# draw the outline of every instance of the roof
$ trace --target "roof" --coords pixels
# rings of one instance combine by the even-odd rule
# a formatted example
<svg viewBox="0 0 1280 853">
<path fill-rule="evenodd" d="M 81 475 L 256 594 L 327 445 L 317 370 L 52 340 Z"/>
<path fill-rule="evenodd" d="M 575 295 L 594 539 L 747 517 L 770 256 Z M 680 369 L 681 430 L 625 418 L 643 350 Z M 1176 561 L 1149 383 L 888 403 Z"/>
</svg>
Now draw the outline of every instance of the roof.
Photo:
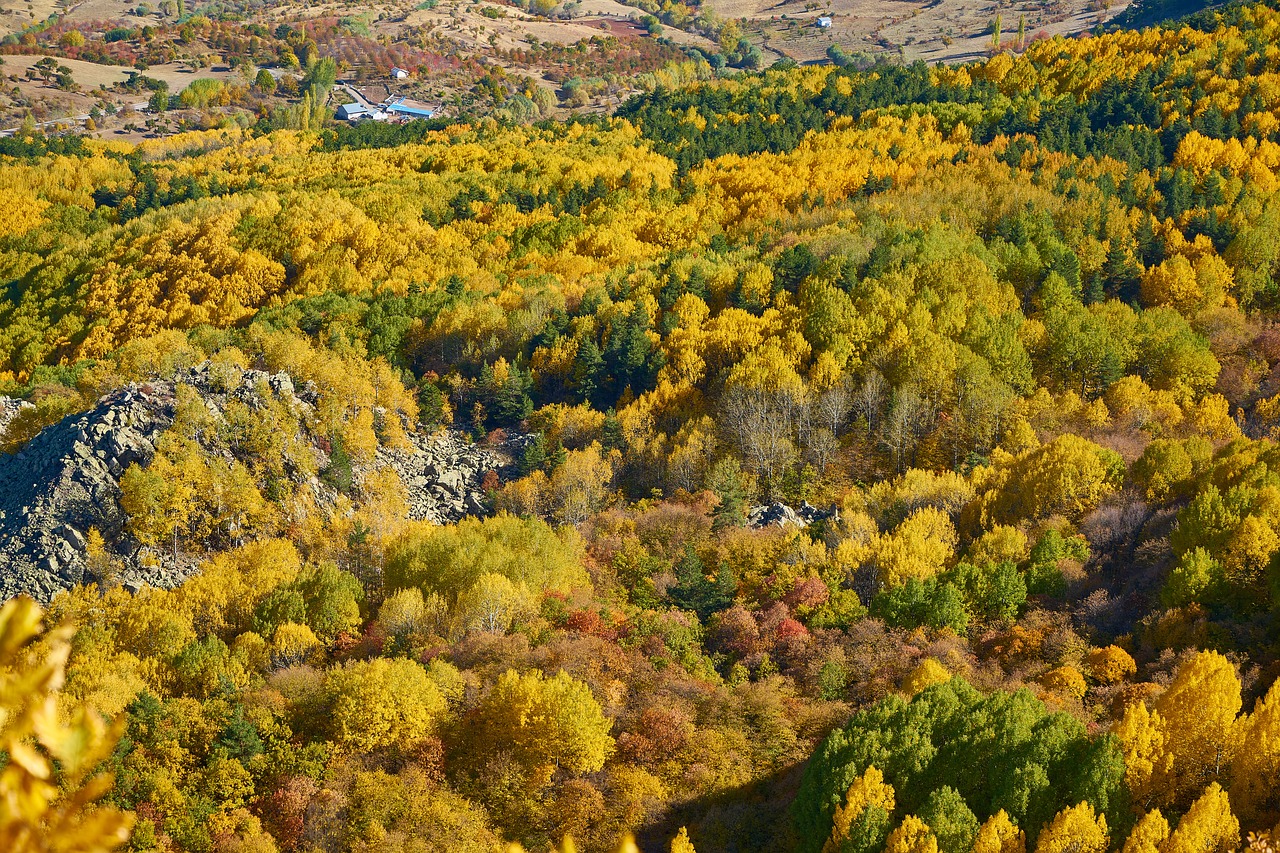
<svg viewBox="0 0 1280 853">
<path fill-rule="evenodd" d="M 390 113 L 397 113 L 428 118 L 434 117 L 436 111 L 425 106 L 419 106 L 406 103 L 402 96 L 394 100 L 390 100 L 383 105 L 383 109 Z"/>
<path fill-rule="evenodd" d="M 393 112 L 430 118 L 434 116 L 434 111 L 428 108 L 415 107 L 398 104 L 393 104 L 386 108 L 388 112 Z"/>
<path fill-rule="evenodd" d="M 347 103 L 337 108 L 337 117 L 341 119 L 353 119 L 370 115 L 372 114 L 369 108 L 357 102 Z"/>
</svg>

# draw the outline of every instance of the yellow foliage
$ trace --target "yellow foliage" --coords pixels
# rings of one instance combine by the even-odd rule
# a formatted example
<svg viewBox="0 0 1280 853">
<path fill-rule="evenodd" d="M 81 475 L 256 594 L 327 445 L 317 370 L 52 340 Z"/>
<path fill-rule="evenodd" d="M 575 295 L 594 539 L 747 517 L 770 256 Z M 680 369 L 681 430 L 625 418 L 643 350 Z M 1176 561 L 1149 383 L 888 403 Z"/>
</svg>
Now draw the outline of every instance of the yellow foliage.
<svg viewBox="0 0 1280 853">
<path fill-rule="evenodd" d="M 1026 534 L 1016 527 L 1005 525 L 997 525 L 984 533 L 970 545 L 967 559 L 977 565 L 993 565 L 1005 562 L 1019 564 L 1025 561 L 1031 552 Z"/>
<path fill-rule="evenodd" d="M 603 507 L 608 497 L 607 488 L 613 477 L 614 467 L 617 457 L 603 453 L 599 443 L 592 443 L 588 448 L 567 453 L 564 462 L 555 469 L 550 480 L 548 495 L 557 520 L 565 524 L 579 524 Z"/>
<path fill-rule="evenodd" d="M 1238 730 L 1235 724 L 1242 702 L 1240 693 L 1241 685 L 1233 664 L 1218 652 L 1200 652 L 1180 666 L 1172 683 L 1154 703 L 1154 709 L 1163 720 L 1166 733 L 1166 748 L 1173 759 L 1164 791 L 1166 803 L 1186 802 L 1204 787 L 1205 780 L 1230 764 L 1238 742 Z"/>
<path fill-rule="evenodd" d="M 1280 822 L 1280 793 L 1275 782 L 1280 776 L 1280 680 L 1274 682 L 1264 697 L 1258 701 L 1252 713 L 1239 721 L 1239 736 L 1242 747 L 1237 753 L 1231 767 L 1231 794 L 1239 812 L 1252 827 Z"/>
<path fill-rule="evenodd" d="M 1162 845 L 1169 836 L 1170 830 L 1166 820 L 1158 809 L 1153 809 L 1142 816 L 1133 827 L 1122 849 L 1122 853 L 1159 853 L 1162 849 Z"/>
<path fill-rule="evenodd" d="M 1090 677 L 1103 684 L 1113 684 L 1121 681 L 1135 674 L 1137 669 L 1133 658 L 1123 649 L 1113 644 L 1104 648 L 1095 649 L 1090 652 L 1087 660 Z"/>
<path fill-rule="evenodd" d="M 1167 748 L 1164 721 L 1157 712 L 1149 710 L 1142 701 L 1128 705 L 1121 720 L 1113 725 L 1112 730 L 1120 742 L 1125 760 L 1125 782 L 1136 802 L 1148 806 L 1158 801 L 1157 791 L 1171 767 L 1172 757 Z"/>
<path fill-rule="evenodd" d="M 1176 255 L 1149 269 L 1142 276 L 1142 292 L 1144 301 L 1154 305 L 1170 305 L 1185 314 L 1193 314 L 1197 310 L 1220 306 L 1233 285 L 1232 272 L 1218 256 L 1203 256 L 1193 265 L 1184 255 Z"/>
<path fill-rule="evenodd" d="M 614 740 L 609 734 L 613 721 L 606 718 L 587 686 L 562 671 L 549 678 L 536 670 L 522 675 L 511 669 L 499 677 L 492 690 L 482 701 L 468 735 L 473 741 L 477 760 L 490 753 L 509 755 L 522 769 L 532 787 L 545 786 L 556 766 L 569 773 L 586 773 L 600 770 L 614 749 Z"/>
<path fill-rule="evenodd" d="M 1075 699 L 1082 699 L 1087 691 L 1087 687 L 1083 675 L 1073 666 L 1061 666 L 1048 671 L 1040 677 L 1040 682 L 1050 691 L 1059 695 Z"/>
<path fill-rule="evenodd" d="M 1236 849 L 1240 841 L 1240 823 L 1232 813 L 1227 794 L 1215 781 L 1207 787 L 1203 795 L 1194 802 L 1180 821 L 1176 829 L 1160 847 L 1160 853 L 1230 853 Z"/>
<path fill-rule="evenodd" d="M 976 502 L 974 507 L 979 519 L 1000 522 L 1028 518 L 1042 518 L 1059 512 L 1075 518 L 1090 510 L 1115 489 L 1123 472 L 1123 462 L 1118 455 L 1076 435 L 1065 434 L 1042 446 L 1026 452 L 999 470 L 990 483 L 991 489 Z"/>
<path fill-rule="evenodd" d="M 897 586 L 912 578 L 924 580 L 944 571 L 953 557 L 958 537 L 954 526 L 948 516 L 934 507 L 923 507 L 914 512 L 891 532 L 880 538 L 876 555 L 881 583 L 887 586 Z"/>
<path fill-rule="evenodd" d="M 1207 394 L 1188 412 L 1188 419 L 1198 434 L 1211 439 L 1223 441 L 1238 438 L 1241 434 L 1240 426 L 1232 416 L 1229 400 L 1219 394 Z"/>
<path fill-rule="evenodd" d="M 430 680 L 420 664 L 411 660 L 378 658 L 370 661 L 355 661 L 329 672 L 325 680 L 325 690 L 332 702 L 329 724 L 335 741 L 346 750 L 366 751 L 394 747 L 409 749 L 433 735 L 446 707 L 445 699 L 436 684 Z"/>
<path fill-rule="evenodd" d="M 64 680 L 72 627 L 66 626 L 47 631 L 41 623 L 42 611 L 32 600 L 21 596 L 0 606 L 0 746 L 9 758 L 0 773 L 0 847 L 11 853 L 106 853 L 128 842 L 133 816 L 106 806 L 94 806 L 112 787 L 111 776 L 91 774 L 111 753 L 124 725 L 109 730 L 97 712 L 83 705 L 68 707 L 58 696 Z M 55 779 L 54 761 L 60 771 Z"/>
<path fill-rule="evenodd" d="M 320 646 L 320 641 L 308 626 L 286 621 L 277 627 L 273 636 L 270 649 L 271 658 L 282 666 L 296 665 L 306 660 L 308 656 Z"/>
<path fill-rule="evenodd" d="M 914 696 L 926 688 L 935 684 L 943 683 L 950 680 L 953 675 L 939 662 L 935 658 L 929 657 L 921 661 L 906 677 L 903 682 L 902 689 L 910 696 Z"/>
<path fill-rule="evenodd" d="M 971 853 L 1026 853 L 1026 834 L 1015 826 L 1003 808 L 982 824 L 975 838 Z"/>
<path fill-rule="evenodd" d="M 851 824 L 868 808 L 876 807 L 888 813 L 892 813 L 895 807 L 895 792 L 891 785 L 885 782 L 882 773 L 872 765 L 863 774 L 851 784 L 846 794 L 844 803 L 836 808 L 833 818 L 833 829 L 830 837 L 824 844 L 823 853 L 839 853 L 842 845 L 849 837 Z"/>
<path fill-rule="evenodd" d="M 913 815 L 907 815 L 899 826 L 889 835 L 884 848 L 885 853 L 938 853 L 938 842 L 926 823 Z"/>
<path fill-rule="evenodd" d="M 1109 840 L 1105 815 L 1095 815 L 1093 807 L 1086 802 L 1063 810 L 1041 831 L 1036 844 L 1035 853 L 1107 853 Z"/>
</svg>

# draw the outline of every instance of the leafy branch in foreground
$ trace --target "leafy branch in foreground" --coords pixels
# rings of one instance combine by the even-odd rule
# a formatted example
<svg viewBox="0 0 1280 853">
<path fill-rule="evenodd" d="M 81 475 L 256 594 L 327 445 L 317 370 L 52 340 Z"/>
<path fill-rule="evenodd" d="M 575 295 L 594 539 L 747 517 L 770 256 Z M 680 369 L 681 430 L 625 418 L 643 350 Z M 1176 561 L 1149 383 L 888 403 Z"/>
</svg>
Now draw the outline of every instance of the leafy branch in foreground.
<svg viewBox="0 0 1280 853">
<path fill-rule="evenodd" d="M 110 754 L 122 730 L 119 724 L 109 729 L 97 713 L 84 705 L 67 706 L 58 694 L 64 682 L 73 628 L 67 624 L 49 630 L 42 624 L 43 610 L 30 599 L 23 597 L 8 601 L 0 609 L 0 745 L 7 763 L 0 772 L 0 848 L 13 853 L 107 853 L 128 841 L 134 818 L 131 814 L 94 804 L 110 790 L 114 779 L 108 774 L 94 774 L 95 768 Z"/>
</svg>

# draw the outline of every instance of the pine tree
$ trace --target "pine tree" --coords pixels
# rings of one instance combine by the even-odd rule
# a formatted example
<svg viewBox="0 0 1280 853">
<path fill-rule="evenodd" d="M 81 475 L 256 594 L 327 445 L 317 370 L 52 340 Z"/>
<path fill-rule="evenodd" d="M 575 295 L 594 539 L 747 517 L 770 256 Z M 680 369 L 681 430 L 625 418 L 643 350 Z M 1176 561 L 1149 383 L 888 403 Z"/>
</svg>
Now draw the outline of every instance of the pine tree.
<svg viewBox="0 0 1280 853">
<path fill-rule="evenodd" d="M 604 358 L 594 338 L 586 337 L 579 342 L 572 375 L 572 386 L 580 401 L 596 405 L 602 401 L 606 371 Z"/>
</svg>

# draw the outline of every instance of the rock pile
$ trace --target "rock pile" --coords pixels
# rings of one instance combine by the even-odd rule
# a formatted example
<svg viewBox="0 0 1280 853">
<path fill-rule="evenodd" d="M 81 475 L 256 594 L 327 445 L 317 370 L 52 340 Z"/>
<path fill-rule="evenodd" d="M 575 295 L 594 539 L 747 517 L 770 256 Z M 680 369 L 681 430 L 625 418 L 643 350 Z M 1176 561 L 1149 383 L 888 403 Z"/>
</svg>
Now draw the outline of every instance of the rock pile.
<svg viewBox="0 0 1280 853">
<path fill-rule="evenodd" d="M 0 454 L 0 601 L 25 593 L 43 602 L 75 584 L 101 581 L 90 572 L 86 549 L 90 528 L 100 531 L 116 564 L 113 580 L 136 592 L 143 584 L 168 588 L 178 585 L 196 570 L 196 560 L 157 559 L 145 553 L 127 533 L 125 514 L 120 506 L 120 478 L 131 464 L 148 465 L 155 452 L 157 439 L 173 424 L 176 384 L 192 386 L 212 412 L 221 411 L 232 398 L 256 405 L 267 392 L 293 406 L 312 408 L 318 399 L 312 387 L 295 388 L 289 375 L 246 370 L 228 383 L 227 373 L 205 364 L 181 372 L 174 380 L 131 385 L 104 396 L 91 411 L 71 416 L 43 430 L 15 455 Z M 412 432 L 410 450 L 379 449 L 377 464 L 393 467 L 407 487 L 412 517 L 442 524 L 485 513 L 484 480 L 492 471 L 496 477 L 508 474 L 520 438 L 496 447 L 478 447 L 460 433 L 444 432 L 433 436 Z M 0 401 L 0 434 L 23 404 L 3 397 Z M 319 496 L 337 494 L 313 478 L 309 483 Z M 314 447 L 319 459 L 328 459 L 320 448 Z"/>
<path fill-rule="evenodd" d="M 455 522 L 468 515 L 483 515 L 487 513 L 484 480 L 488 474 L 505 479 L 512 464 L 511 441 L 497 447 L 484 447 L 471 442 L 460 432 L 446 431 L 435 435 L 410 434 L 413 451 L 378 448 L 378 462 L 393 468 L 405 484 L 409 497 L 410 517 L 416 520 L 428 520 L 440 524 Z"/>
<path fill-rule="evenodd" d="M 804 527 L 816 522 L 834 518 L 838 520 L 838 511 L 833 507 L 824 511 L 806 502 L 802 502 L 798 511 L 781 502 L 752 506 L 748 512 L 748 526 L 757 529 L 774 526 L 783 527 L 787 526 Z"/>
</svg>

